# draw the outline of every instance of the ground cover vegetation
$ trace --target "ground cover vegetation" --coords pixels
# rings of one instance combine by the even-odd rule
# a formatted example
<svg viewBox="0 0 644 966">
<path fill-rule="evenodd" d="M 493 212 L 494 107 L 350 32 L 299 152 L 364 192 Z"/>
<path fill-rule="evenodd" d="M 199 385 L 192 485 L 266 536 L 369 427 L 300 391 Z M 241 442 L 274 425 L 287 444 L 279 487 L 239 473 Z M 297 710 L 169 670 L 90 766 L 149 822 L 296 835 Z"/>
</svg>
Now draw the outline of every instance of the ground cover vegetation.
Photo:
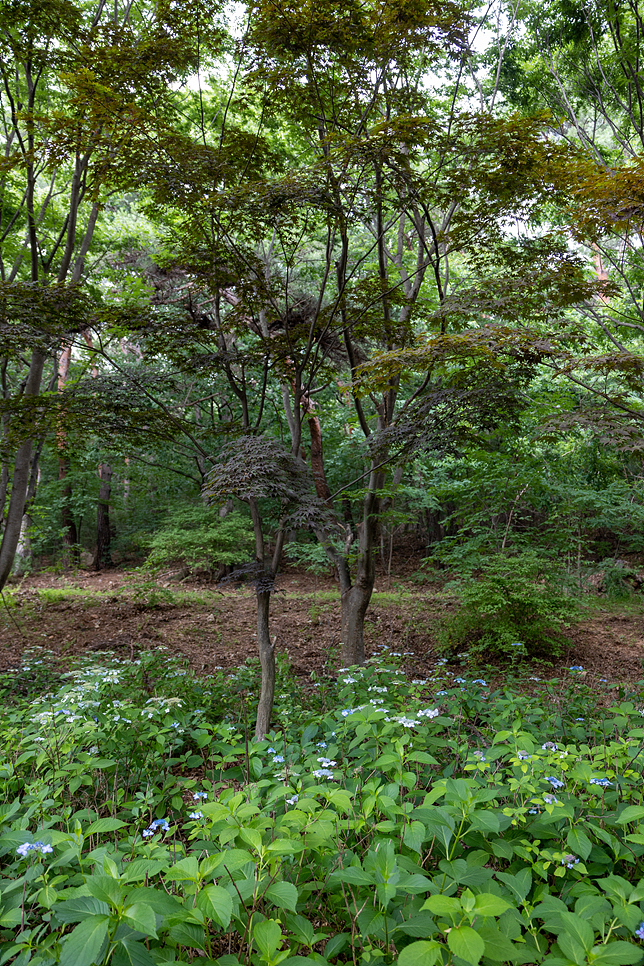
<svg viewBox="0 0 644 966">
<path fill-rule="evenodd" d="M 637 0 L 508 4 L 406 0 L 287 2 L 0 0 L 0 589 L 2 609 L 0 963 L 79 966 L 201 961 L 259 966 L 401 961 L 401 966 L 506 962 L 556 966 L 641 963 L 644 928 L 641 681 L 636 637 L 621 668 L 565 664 L 592 622 L 639 618 L 644 577 L 642 155 L 641 11 Z"/>
</svg>

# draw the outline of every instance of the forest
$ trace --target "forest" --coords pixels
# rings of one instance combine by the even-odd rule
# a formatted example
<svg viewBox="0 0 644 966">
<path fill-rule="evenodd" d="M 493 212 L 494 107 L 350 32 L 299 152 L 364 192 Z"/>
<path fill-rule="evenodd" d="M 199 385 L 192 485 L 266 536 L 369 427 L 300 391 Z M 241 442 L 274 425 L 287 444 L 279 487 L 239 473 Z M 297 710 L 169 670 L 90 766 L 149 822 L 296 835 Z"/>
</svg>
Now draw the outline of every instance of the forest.
<svg viewBox="0 0 644 966">
<path fill-rule="evenodd" d="M 159 966 L 176 963 L 228 966 L 627 966 L 644 962 L 644 101 L 644 13 L 637 0 L 227 0 L 0 0 L 0 966 Z"/>
</svg>

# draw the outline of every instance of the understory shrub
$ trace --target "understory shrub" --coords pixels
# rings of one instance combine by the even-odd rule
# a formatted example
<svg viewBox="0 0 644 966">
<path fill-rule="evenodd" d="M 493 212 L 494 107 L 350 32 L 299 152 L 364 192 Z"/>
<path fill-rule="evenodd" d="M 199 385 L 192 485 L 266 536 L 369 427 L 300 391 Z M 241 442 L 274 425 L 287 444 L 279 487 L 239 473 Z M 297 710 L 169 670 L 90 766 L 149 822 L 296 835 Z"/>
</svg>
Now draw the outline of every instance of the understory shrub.
<svg viewBox="0 0 644 966">
<path fill-rule="evenodd" d="M 157 570 L 177 563 L 192 572 L 204 571 L 210 574 L 226 566 L 232 566 L 245 562 L 254 550 L 254 537 L 250 520 L 239 513 L 232 512 L 222 519 L 216 509 L 199 504 L 181 508 L 169 514 L 163 524 L 147 542 L 150 552 L 145 565 L 146 569 Z"/>
<path fill-rule="evenodd" d="M 408 682 L 398 668 L 379 660 L 312 687 L 295 706 L 292 686 L 278 695 L 275 732 L 262 741 L 251 740 L 253 669 L 234 669 L 200 682 L 182 665 L 147 652 L 139 662 L 81 663 L 49 693 L 3 707 L 0 718 L 0 963 L 40 966 L 142 966 L 194 962 L 208 966 L 326 966 L 337 963 L 419 966 L 518 964 L 624 966 L 641 963 L 644 932 L 643 684 L 628 693 L 584 680 L 582 669 L 572 669 L 566 680 L 547 683 L 536 697 L 455 676 L 441 660 L 430 679 Z M 234 709 L 228 696 L 236 679 L 243 686 Z"/>
<path fill-rule="evenodd" d="M 439 645 L 445 651 L 457 651 L 466 648 L 473 654 L 487 652 L 511 653 L 515 646 L 522 645 L 524 655 L 541 657 L 560 654 L 567 644 L 563 631 L 579 615 L 579 605 L 566 573 L 549 559 L 532 552 L 526 552 L 520 555 L 491 557 L 478 577 L 471 575 L 448 586 L 457 591 L 460 601 L 457 611 L 444 622 L 439 632 Z"/>
</svg>

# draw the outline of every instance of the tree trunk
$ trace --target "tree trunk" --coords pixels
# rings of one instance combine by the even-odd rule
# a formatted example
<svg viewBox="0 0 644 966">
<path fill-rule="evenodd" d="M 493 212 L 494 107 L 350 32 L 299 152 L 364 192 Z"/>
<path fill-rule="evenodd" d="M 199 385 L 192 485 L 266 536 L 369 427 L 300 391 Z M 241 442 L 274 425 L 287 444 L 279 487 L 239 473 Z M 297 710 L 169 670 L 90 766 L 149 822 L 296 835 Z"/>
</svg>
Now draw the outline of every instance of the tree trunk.
<svg viewBox="0 0 644 966">
<path fill-rule="evenodd" d="M 257 597 L 257 635 L 259 656 L 261 668 L 261 688 L 257 714 L 255 734 L 257 739 L 262 739 L 269 730 L 274 700 L 275 686 L 275 650 L 270 638 L 269 628 L 270 590 L 265 590 L 258 586 Z"/>
<path fill-rule="evenodd" d="M 385 473 L 373 469 L 370 475 L 369 488 L 363 503 L 363 519 L 359 529 L 359 549 L 356 578 L 352 587 L 341 595 L 341 628 L 342 638 L 340 660 L 343 667 L 363 664 L 365 659 L 364 636 L 364 619 L 373 591 L 375 580 L 375 568 L 374 549 L 376 545 L 380 504 L 378 493 L 382 488 Z"/>
<path fill-rule="evenodd" d="M 15 456 L 10 500 L 0 551 L 0 591 L 4 587 L 12 569 L 21 529 L 30 476 L 32 448 L 32 440 L 30 439 L 22 443 Z M 32 397 L 39 394 L 45 360 L 45 355 L 36 349 L 32 355 L 29 372 L 24 392 L 24 397 Z"/>
<path fill-rule="evenodd" d="M 69 470 L 69 463 L 65 455 L 67 436 L 64 427 L 59 425 L 56 435 L 59 454 L 59 480 L 64 482 L 61 491 L 62 504 L 61 509 L 61 516 L 63 551 L 63 566 L 67 568 L 77 563 L 78 555 L 78 536 L 73 513 L 71 509 L 72 489 L 71 482 L 67 478 Z M 58 391 L 63 392 L 68 377 L 71 358 L 72 347 L 70 343 L 65 345 L 59 357 L 58 376 Z"/>
<path fill-rule="evenodd" d="M 109 503 L 111 495 L 111 481 L 113 473 L 111 466 L 106 463 L 100 463 L 98 473 L 101 482 L 97 506 L 97 537 L 96 550 L 92 568 L 97 571 L 105 567 L 111 566 L 112 561 L 110 552 L 111 538 L 109 511 Z"/>
</svg>

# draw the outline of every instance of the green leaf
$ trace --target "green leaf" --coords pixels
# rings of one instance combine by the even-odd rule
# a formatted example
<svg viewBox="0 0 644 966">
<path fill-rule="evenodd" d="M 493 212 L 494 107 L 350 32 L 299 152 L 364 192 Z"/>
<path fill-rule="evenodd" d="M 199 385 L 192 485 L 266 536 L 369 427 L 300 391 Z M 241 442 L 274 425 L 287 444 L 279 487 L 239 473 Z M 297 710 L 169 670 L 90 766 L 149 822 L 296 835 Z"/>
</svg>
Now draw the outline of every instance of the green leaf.
<svg viewBox="0 0 644 966">
<path fill-rule="evenodd" d="M 519 904 L 523 903 L 530 891 L 532 884 L 532 874 L 530 869 L 525 868 L 513 875 L 509 873 L 501 872 L 496 872 L 496 878 L 503 882 L 510 890 L 516 898 Z"/>
<path fill-rule="evenodd" d="M 84 836 L 86 837 L 93 834 L 96 834 L 118 830 L 126 825 L 126 823 L 114 818 L 109 817 L 100 819 L 90 824 L 84 831 Z"/>
<path fill-rule="evenodd" d="M 329 877 L 329 884 L 334 884 L 337 882 L 342 882 L 358 886 L 363 885 L 371 885 L 375 882 L 370 875 L 358 866 L 351 866 L 344 869 L 333 872 Z"/>
<path fill-rule="evenodd" d="M 53 911 L 56 919 L 62 923 L 77 923 L 96 915 L 109 915 L 109 904 L 92 896 L 84 896 L 79 898 L 58 902 Z"/>
<path fill-rule="evenodd" d="M 475 896 L 474 905 L 474 909 L 476 913 L 482 916 L 500 916 L 512 906 L 504 899 L 490 893 L 481 893 Z"/>
<path fill-rule="evenodd" d="M 451 951 L 457 956 L 474 965 L 478 964 L 484 953 L 485 949 L 485 942 L 475 930 L 468 926 L 460 926 L 449 931 L 448 936 L 448 944 Z"/>
<path fill-rule="evenodd" d="M 573 827 L 569 832 L 566 838 L 567 844 L 573 852 L 584 860 L 588 859 L 592 848 L 592 843 L 585 833 Z"/>
<path fill-rule="evenodd" d="M 567 934 L 580 944 L 587 953 L 592 947 L 594 940 L 594 931 L 587 921 L 574 913 L 567 911 L 561 913 L 561 920 L 565 927 Z"/>
<path fill-rule="evenodd" d="M 60 961 L 60 966 L 90 966 L 100 959 L 104 945 L 107 941 L 109 916 L 104 915 L 90 917 L 79 924 L 71 933 L 63 945 Z"/>
<path fill-rule="evenodd" d="M 421 908 L 423 910 L 427 909 L 435 915 L 456 916 L 461 912 L 461 904 L 458 899 L 438 894 L 428 897 Z"/>
<path fill-rule="evenodd" d="M 412 943 L 404 948 L 400 953 L 398 959 L 398 966 L 433 966 L 441 960 L 441 947 L 439 943 L 435 941 L 418 941 Z"/>
<path fill-rule="evenodd" d="M 198 859 L 192 855 L 179 861 L 166 871 L 164 878 L 170 881 L 186 881 L 199 882 L 200 878 Z"/>
<path fill-rule="evenodd" d="M 224 928 L 228 927 L 232 916 L 233 906 L 232 899 L 227 890 L 222 887 L 216 885 L 210 884 L 200 891 L 197 898 L 197 905 L 207 917 L 213 920 Z"/>
<path fill-rule="evenodd" d="M 156 966 L 156 962 L 143 944 L 132 939 L 124 938 L 116 943 L 110 962 L 111 966 Z"/>
<path fill-rule="evenodd" d="M 336 957 L 349 943 L 351 939 L 351 933 L 346 932 L 335 935 L 330 939 L 325 946 L 324 955 L 326 959 L 330 959 Z"/>
<path fill-rule="evenodd" d="M 279 908 L 286 909 L 295 913 L 298 899 L 298 891 L 295 885 L 289 882 L 280 881 L 272 884 L 265 892 L 265 897 L 274 905 Z"/>
<path fill-rule="evenodd" d="M 124 893 L 119 881 L 110 876 L 104 875 L 94 875 L 87 878 L 85 885 L 90 894 L 100 900 L 114 906 L 119 906 L 124 897 Z"/>
<path fill-rule="evenodd" d="M 633 966 L 640 963 L 643 957 L 642 949 L 633 944 L 623 941 L 616 941 L 601 945 L 594 946 L 589 957 L 590 961 L 594 964 L 601 964 L 601 966 Z"/>
<path fill-rule="evenodd" d="M 282 933 L 279 921 L 268 919 L 257 924 L 253 930 L 253 939 L 258 949 L 264 958 L 268 960 L 273 958 L 282 941 Z"/>
<path fill-rule="evenodd" d="M 156 930 L 156 916 L 151 906 L 143 902 L 137 902 L 125 909 L 123 913 L 123 918 L 131 927 L 137 931 L 154 938 L 158 938 Z"/>
<path fill-rule="evenodd" d="M 644 818 L 644 806 L 638 805 L 628 806 L 622 810 L 619 816 L 616 820 L 616 824 L 625 824 L 637 821 L 642 818 Z"/>
</svg>

